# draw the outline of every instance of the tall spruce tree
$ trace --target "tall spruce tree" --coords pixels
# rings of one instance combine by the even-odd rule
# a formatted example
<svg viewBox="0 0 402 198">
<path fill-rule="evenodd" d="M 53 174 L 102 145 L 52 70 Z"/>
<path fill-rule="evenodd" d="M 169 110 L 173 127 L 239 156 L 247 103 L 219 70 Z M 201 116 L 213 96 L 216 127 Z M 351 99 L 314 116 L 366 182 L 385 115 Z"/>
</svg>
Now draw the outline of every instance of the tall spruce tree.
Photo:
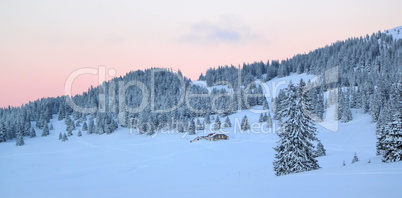
<svg viewBox="0 0 402 198">
<path fill-rule="evenodd" d="M 191 119 L 189 123 L 188 132 L 189 130 L 189 135 L 195 135 L 196 134 L 195 130 L 196 130 L 195 122 L 194 119 Z"/>
<path fill-rule="evenodd" d="M 267 101 L 264 97 L 263 104 L 263 110 L 268 110 L 269 108 L 269 106 Z"/>
<path fill-rule="evenodd" d="M 402 159 L 402 113 L 400 112 L 396 112 L 388 123 L 385 124 L 383 132 L 383 138 L 379 141 L 381 141 L 383 158 L 382 161 L 385 162 L 394 162 L 401 161 Z"/>
<path fill-rule="evenodd" d="M 67 136 L 72 136 L 73 135 L 71 127 L 67 132 Z"/>
<path fill-rule="evenodd" d="M 86 120 L 83 124 L 82 129 L 84 131 L 88 131 L 88 126 Z"/>
<path fill-rule="evenodd" d="M 36 136 L 36 132 L 33 127 L 32 129 L 31 127 L 30 134 L 30 138 L 35 138 Z"/>
<path fill-rule="evenodd" d="M 259 119 L 260 124 L 261 123 L 264 122 L 264 115 L 265 114 L 261 113 Z"/>
<path fill-rule="evenodd" d="M 41 137 L 42 135 L 42 137 L 47 136 L 51 133 L 49 133 L 49 128 L 47 124 L 45 124 L 43 130 Z"/>
<path fill-rule="evenodd" d="M 350 104 L 349 95 L 347 94 L 341 94 L 340 105 L 340 110 L 339 108 L 340 116 L 338 113 L 338 115 L 340 118 L 341 122 L 345 123 L 351 121 L 352 119 L 352 114 Z"/>
<path fill-rule="evenodd" d="M 334 107 L 334 120 L 337 121 L 340 119 L 340 112 L 341 110 L 338 104 L 335 104 Z"/>
<path fill-rule="evenodd" d="M 290 81 L 287 88 L 285 89 L 280 90 L 280 92 L 278 97 L 276 100 L 277 103 L 276 108 L 275 117 L 273 117 L 277 120 L 284 117 L 288 117 L 291 111 L 294 111 L 294 109 L 289 109 L 293 106 L 290 105 L 295 102 L 292 97 L 297 98 L 297 93 L 296 88 L 293 84 L 292 81 Z M 291 93 L 296 95 L 292 96 L 289 95 Z"/>
<path fill-rule="evenodd" d="M 280 138 L 278 145 L 275 149 L 276 153 L 274 163 L 274 170 L 277 176 L 313 170 L 320 168 L 317 161 L 314 157 L 314 147 L 312 142 L 317 140 L 316 135 L 316 129 L 312 120 L 307 113 L 311 110 L 311 101 L 305 91 L 305 84 L 303 80 L 301 80 L 297 89 L 293 87 L 289 87 L 287 95 L 287 102 L 284 107 L 286 111 L 281 115 L 286 115 L 288 119 L 282 123 L 281 128 L 278 132 Z"/>
<path fill-rule="evenodd" d="M 250 130 L 250 124 L 247 116 L 244 116 L 241 123 L 241 129 L 242 131 L 246 131 Z"/>
<path fill-rule="evenodd" d="M 93 134 L 95 131 L 95 127 L 94 120 L 93 116 L 90 116 L 89 120 L 88 129 L 87 133 L 89 134 Z"/>
<path fill-rule="evenodd" d="M 267 126 L 268 128 L 272 128 L 273 127 L 273 123 L 270 113 L 268 113 L 267 118 Z"/>
<path fill-rule="evenodd" d="M 317 148 L 315 154 L 316 157 L 326 156 L 326 150 L 320 140 L 317 145 Z"/>
<path fill-rule="evenodd" d="M 184 125 L 185 125 L 184 121 L 181 121 L 177 123 L 178 132 L 182 133 L 185 132 L 185 128 Z"/>
<path fill-rule="evenodd" d="M 204 124 L 210 124 L 211 122 L 209 113 L 208 112 L 205 116 L 204 120 Z"/>
<path fill-rule="evenodd" d="M 65 119 L 66 131 L 73 130 L 75 129 L 74 122 L 68 114 Z"/>
<path fill-rule="evenodd" d="M 221 122 L 218 114 L 215 120 L 214 126 L 214 130 L 220 130 L 221 128 Z"/>
<path fill-rule="evenodd" d="M 62 137 L 62 142 L 68 141 L 68 138 L 65 132 Z"/>
<path fill-rule="evenodd" d="M 16 146 L 21 146 L 25 144 L 22 133 L 18 133 L 17 135 L 16 142 Z"/>
<path fill-rule="evenodd" d="M 5 126 L 3 122 L 0 122 L 0 142 L 6 142 L 6 130 Z"/>
<path fill-rule="evenodd" d="M 268 114 L 266 113 L 264 113 L 263 120 L 261 121 L 266 122 L 268 118 Z"/>
<path fill-rule="evenodd" d="M 224 123 L 224 127 L 226 128 L 230 128 L 232 125 L 230 120 L 228 116 L 227 116 Z"/>
<path fill-rule="evenodd" d="M 64 107 L 60 107 L 59 109 L 58 116 L 58 120 L 61 120 L 65 118 L 65 108 Z"/>
<path fill-rule="evenodd" d="M 196 124 L 196 130 L 204 130 L 205 128 L 204 124 L 202 123 L 201 122 L 197 117 Z"/>
</svg>

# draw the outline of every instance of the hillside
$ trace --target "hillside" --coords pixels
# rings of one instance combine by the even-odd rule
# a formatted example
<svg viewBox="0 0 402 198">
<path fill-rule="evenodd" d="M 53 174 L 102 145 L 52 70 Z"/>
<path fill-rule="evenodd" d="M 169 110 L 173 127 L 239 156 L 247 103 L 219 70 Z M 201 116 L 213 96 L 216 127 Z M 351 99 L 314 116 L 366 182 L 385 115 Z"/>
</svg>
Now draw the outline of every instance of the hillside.
<svg viewBox="0 0 402 198">
<path fill-rule="evenodd" d="M 321 168 L 319 170 L 278 177 L 274 175 L 272 164 L 275 152 L 273 149 L 279 137 L 265 126 L 252 132 L 239 131 L 235 121 L 246 115 L 250 118 L 250 123 L 258 123 L 259 113 L 252 112 L 263 107 L 254 105 L 253 110 L 243 110 L 229 116 L 233 126 L 222 130 L 229 136 L 229 140 L 213 142 L 204 140 L 190 143 L 195 137 L 208 134 L 211 130 L 197 131 L 196 136 L 183 133 L 160 131 L 152 136 L 139 135 L 136 130 L 132 131 L 126 128 L 120 128 L 110 135 L 89 135 L 84 132 L 82 137 L 77 137 L 77 132 L 83 128 L 78 127 L 65 143 L 58 140 L 59 132 L 65 131 L 65 124 L 54 115 L 50 122 L 54 127 L 48 137 L 26 138 L 24 147 L 16 147 L 14 142 L 7 142 L 0 144 L 0 161 L 2 169 L 1 189 L 3 197 L 162 197 L 266 197 L 271 195 L 277 197 L 382 197 L 398 197 L 402 191 L 398 186 L 402 181 L 402 163 L 381 163 L 381 157 L 376 156 L 376 146 L 375 124 L 371 123 L 371 117 L 358 109 L 353 109 L 353 120 L 347 123 L 338 123 L 339 129 L 335 131 L 329 130 L 322 124 L 318 123 L 319 136 L 327 151 L 327 156 L 318 158 Z M 300 78 L 311 79 L 315 76 L 302 74 L 281 78 L 276 78 L 265 83 L 269 86 L 277 82 L 285 82 L 296 81 Z M 355 152 L 359 156 L 360 162 L 350 164 Z M 341 165 L 345 160 L 346 166 Z"/>
<path fill-rule="evenodd" d="M 401 144 L 402 130 L 402 42 L 396 29 L 384 33 L 378 32 L 368 36 L 348 39 L 284 60 L 273 60 L 210 68 L 194 82 L 177 70 L 156 68 L 133 71 L 88 89 L 85 93 L 70 97 L 43 98 L 18 107 L 0 108 L 0 157 L 1 171 L 0 188 L 4 197 L 184 197 L 266 197 L 271 195 L 277 197 L 400 197 L 401 190 L 398 185 L 402 182 L 402 153 Z M 317 155 L 321 141 L 326 150 L 326 156 Z M 353 157 L 357 157 L 361 160 L 352 164 Z M 209 141 L 213 138 L 229 140 Z"/>
<path fill-rule="evenodd" d="M 385 31 L 386 34 L 391 35 L 393 35 L 391 36 L 395 39 L 402 39 L 402 26 L 398 26 L 398 27 L 393 28 Z"/>
</svg>

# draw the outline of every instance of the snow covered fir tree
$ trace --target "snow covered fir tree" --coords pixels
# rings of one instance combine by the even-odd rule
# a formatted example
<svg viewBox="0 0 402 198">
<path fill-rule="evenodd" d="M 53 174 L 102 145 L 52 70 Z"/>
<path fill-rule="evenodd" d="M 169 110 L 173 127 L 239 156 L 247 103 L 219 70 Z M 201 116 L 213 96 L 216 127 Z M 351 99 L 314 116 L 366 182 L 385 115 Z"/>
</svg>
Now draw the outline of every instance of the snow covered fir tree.
<svg viewBox="0 0 402 198">
<path fill-rule="evenodd" d="M 275 149 L 276 152 L 274 164 L 274 169 L 277 176 L 301 172 L 314 170 L 319 168 L 318 162 L 315 158 L 313 141 L 317 141 L 316 134 L 316 129 L 312 120 L 307 114 L 306 112 L 311 110 L 311 100 L 307 94 L 305 81 L 301 80 L 298 86 L 296 87 L 290 82 L 286 91 L 286 98 L 281 103 L 281 108 L 278 112 L 279 116 L 284 120 L 279 129 L 278 134 L 280 138 L 278 145 Z"/>
<path fill-rule="evenodd" d="M 391 162 L 402 161 L 402 82 L 398 82 L 392 86 L 388 96 L 390 101 L 385 104 L 382 109 L 378 115 L 377 124 L 377 154 L 382 155 L 384 162 Z M 385 89 L 382 90 L 385 92 Z"/>
<path fill-rule="evenodd" d="M 322 141 L 318 141 L 317 148 L 316 146 L 315 156 L 317 157 L 326 156 L 326 150 L 321 142 Z"/>
<path fill-rule="evenodd" d="M 380 147 L 384 162 L 392 162 L 401 161 L 402 159 L 402 113 L 400 112 L 396 112 L 386 124 L 384 124 L 383 128 L 380 135 L 379 140 Z"/>
</svg>

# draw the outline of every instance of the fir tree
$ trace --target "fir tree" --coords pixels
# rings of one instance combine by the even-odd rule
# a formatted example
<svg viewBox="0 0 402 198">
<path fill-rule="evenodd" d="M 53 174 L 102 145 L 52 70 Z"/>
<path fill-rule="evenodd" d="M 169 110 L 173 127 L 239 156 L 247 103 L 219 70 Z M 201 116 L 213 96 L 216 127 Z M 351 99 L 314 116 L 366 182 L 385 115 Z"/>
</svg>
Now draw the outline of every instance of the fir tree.
<svg viewBox="0 0 402 198">
<path fill-rule="evenodd" d="M 50 128 L 48 129 L 53 130 L 54 130 L 54 128 L 52 124 L 50 124 Z"/>
<path fill-rule="evenodd" d="M 195 135 L 196 134 L 195 129 L 196 131 L 195 123 L 194 119 L 191 119 L 189 123 L 188 132 L 189 130 L 189 135 Z"/>
<path fill-rule="evenodd" d="M 111 115 L 107 114 L 104 118 L 104 123 L 102 124 L 104 124 L 103 128 L 104 128 L 106 134 L 110 134 L 115 131 L 118 127 L 118 125 L 114 119 L 113 119 Z M 156 123 L 154 122 L 149 122 L 152 123 Z"/>
<path fill-rule="evenodd" d="M 21 146 L 25 144 L 24 142 L 23 135 L 20 133 L 18 133 L 16 140 L 16 146 Z"/>
<path fill-rule="evenodd" d="M 376 131 L 377 139 L 376 147 L 377 151 L 377 155 L 383 155 L 385 149 L 385 145 L 386 141 L 385 140 L 386 128 L 388 128 L 387 126 L 391 119 L 392 115 L 391 105 L 388 101 L 388 103 L 385 103 L 382 109 L 381 109 L 377 123 Z"/>
<path fill-rule="evenodd" d="M 39 118 L 36 123 L 36 125 L 39 129 L 43 129 L 43 126 L 46 122 L 43 114 L 41 114 L 40 113 Z"/>
<path fill-rule="evenodd" d="M 69 129 L 67 132 L 67 136 L 72 136 L 73 135 L 72 130 L 73 129 Z"/>
<path fill-rule="evenodd" d="M 263 120 L 263 122 L 267 122 L 268 117 L 267 113 L 264 113 Z"/>
<path fill-rule="evenodd" d="M 260 123 L 264 122 L 264 117 L 263 113 L 261 113 L 259 119 L 259 120 Z"/>
<path fill-rule="evenodd" d="M 156 129 L 155 125 L 151 124 L 154 123 L 150 120 L 149 120 L 147 125 L 146 134 L 149 135 L 154 135 L 155 133 L 155 129 L 156 131 L 155 127 Z M 184 129 L 184 126 L 183 127 Z"/>
<path fill-rule="evenodd" d="M 68 114 L 65 118 L 66 131 L 71 130 L 69 129 L 73 130 L 74 126 L 73 128 L 73 123 L 74 123 L 71 119 L 71 118 Z"/>
<path fill-rule="evenodd" d="M 352 119 L 352 115 L 350 107 L 349 96 L 349 95 L 342 96 L 345 94 L 341 94 L 342 97 L 340 103 L 342 108 L 340 108 L 340 113 L 342 114 L 337 116 L 340 117 L 341 122 L 345 123 L 351 121 Z"/>
<path fill-rule="evenodd" d="M 270 114 L 268 112 L 267 119 L 267 126 L 268 128 L 272 128 L 273 126 L 273 124 L 272 119 Z"/>
<path fill-rule="evenodd" d="M 48 125 L 46 123 L 43 129 L 42 136 L 41 134 L 42 137 L 46 136 L 50 134 L 49 131 Z"/>
<path fill-rule="evenodd" d="M 359 160 L 356 153 L 354 153 L 354 158 L 353 158 L 351 163 L 353 164 L 354 163 L 359 161 Z"/>
<path fill-rule="evenodd" d="M 78 137 L 81 137 L 82 135 L 82 133 L 80 129 L 77 134 Z"/>
<path fill-rule="evenodd" d="M 59 140 L 62 140 L 63 138 L 63 136 L 61 132 L 59 134 Z"/>
<path fill-rule="evenodd" d="M 337 121 L 341 118 L 340 117 L 339 110 L 340 112 L 339 105 L 337 104 L 335 104 L 334 111 L 334 120 Z"/>
<path fill-rule="evenodd" d="M 232 125 L 230 120 L 229 117 L 226 117 L 224 124 L 225 129 L 226 128 L 230 128 Z"/>
<path fill-rule="evenodd" d="M 68 138 L 65 132 L 62 137 L 62 142 L 68 141 Z"/>
<path fill-rule="evenodd" d="M 210 124 L 211 123 L 210 116 L 208 113 L 205 115 L 204 122 L 204 124 Z"/>
<path fill-rule="evenodd" d="M 297 98 L 297 93 L 296 88 L 293 84 L 291 80 L 286 89 L 281 89 L 278 98 L 275 100 L 277 101 L 275 117 L 274 119 L 278 120 L 281 118 L 288 117 L 291 111 L 294 111 L 294 109 L 291 109 L 291 104 L 295 102 L 296 101 L 292 101 L 292 100 Z M 291 93 L 295 95 L 294 96 L 290 96 L 289 94 Z"/>
<path fill-rule="evenodd" d="M 65 109 L 62 107 L 59 108 L 58 116 L 58 120 L 61 120 L 65 118 Z"/>
<path fill-rule="evenodd" d="M 325 93 L 321 92 L 317 95 L 316 99 L 313 104 L 315 104 L 315 106 L 313 110 L 316 117 L 317 116 L 317 121 L 322 121 L 324 118 L 325 107 L 324 102 L 324 94 Z"/>
<path fill-rule="evenodd" d="M 205 128 L 204 124 L 202 123 L 201 122 L 197 117 L 196 124 L 196 129 L 199 130 L 204 130 Z"/>
<path fill-rule="evenodd" d="M 341 121 L 341 122 L 345 123 L 350 121 L 354 118 L 352 118 L 352 113 L 350 108 L 346 108 L 342 110 Z"/>
<path fill-rule="evenodd" d="M 76 126 L 74 121 L 71 121 L 70 126 L 72 129 L 73 130 L 77 129 L 76 128 Z"/>
<path fill-rule="evenodd" d="M 88 131 L 86 132 L 89 134 L 93 134 L 95 132 L 95 128 L 94 119 L 92 115 L 89 119 Z"/>
<path fill-rule="evenodd" d="M 312 142 L 317 140 L 316 136 L 316 129 L 312 120 L 306 113 L 311 109 L 311 101 L 305 91 L 305 84 L 302 79 L 297 90 L 294 88 L 288 89 L 287 99 L 288 103 L 284 106 L 286 110 L 283 115 L 287 115 L 288 119 L 282 123 L 281 129 L 278 132 L 280 139 L 276 148 L 275 146 L 276 155 L 275 153 L 274 168 L 277 176 L 313 170 L 320 168 L 314 156 L 314 147 Z"/>
<path fill-rule="evenodd" d="M 84 122 L 82 128 L 83 131 L 88 131 L 88 129 L 87 122 Z"/>
<path fill-rule="evenodd" d="M 220 130 L 221 128 L 221 122 L 219 116 L 217 116 L 215 120 L 214 126 L 214 130 Z"/>
<path fill-rule="evenodd" d="M 250 130 L 250 124 L 247 116 L 244 116 L 241 123 L 241 129 L 242 131 L 246 131 Z"/>
<path fill-rule="evenodd" d="M 184 124 L 184 122 L 179 122 L 177 126 L 178 128 L 178 132 L 182 133 L 185 131 L 184 127 L 185 129 Z"/>
<path fill-rule="evenodd" d="M 326 156 L 326 151 L 322 143 L 321 142 L 320 140 L 317 145 L 317 148 L 315 154 L 316 157 Z"/>
<path fill-rule="evenodd" d="M 402 113 L 400 112 L 396 112 L 388 123 L 385 124 L 384 129 L 382 136 L 383 136 L 380 141 L 381 141 L 383 152 L 382 151 L 383 157 L 382 162 L 394 162 L 401 161 L 402 159 Z"/>
<path fill-rule="evenodd" d="M 0 142 L 6 142 L 6 129 L 4 123 L 0 122 Z"/>
<path fill-rule="evenodd" d="M 263 110 L 268 110 L 269 108 L 267 100 L 264 98 L 263 103 Z"/>
<path fill-rule="evenodd" d="M 34 128 L 31 128 L 30 134 L 30 138 L 35 138 L 36 136 L 36 130 L 35 132 Z"/>
</svg>

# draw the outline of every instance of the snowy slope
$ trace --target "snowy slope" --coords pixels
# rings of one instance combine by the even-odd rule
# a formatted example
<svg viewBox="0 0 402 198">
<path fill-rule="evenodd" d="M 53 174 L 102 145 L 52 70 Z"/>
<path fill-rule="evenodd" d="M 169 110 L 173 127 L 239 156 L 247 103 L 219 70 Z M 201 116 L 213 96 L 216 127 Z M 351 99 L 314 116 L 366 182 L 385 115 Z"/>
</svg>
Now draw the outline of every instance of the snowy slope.
<svg viewBox="0 0 402 198">
<path fill-rule="evenodd" d="M 371 118 L 357 110 L 353 110 L 354 121 L 339 124 L 339 130 L 335 132 L 326 129 L 318 124 L 319 137 L 327 150 L 327 156 L 318 158 L 321 170 L 278 177 L 274 175 L 272 164 L 275 153 L 273 149 L 278 139 L 277 135 L 267 128 L 254 126 L 256 132 L 241 132 L 233 127 L 223 131 L 228 133 L 230 140 L 217 142 L 201 141 L 192 143 L 188 142 L 203 133 L 199 130 L 197 135 L 189 136 L 182 133 L 159 133 L 154 137 L 132 133 L 127 129 L 120 128 L 112 135 L 88 135 L 84 133 L 82 137 L 76 137 L 77 129 L 67 142 L 58 141 L 59 131 L 65 131 L 64 121 L 51 120 L 54 128 L 47 137 L 25 138 L 26 145 L 17 148 L 13 141 L 0 144 L 0 166 L 1 170 L 0 189 L 3 197 L 154 197 L 303 197 L 400 197 L 402 178 L 402 163 L 381 163 L 381 159 L 375 155 L 375 124 L 370 122 Z M 250 119 L 250 123 L 257 122 L 260 114 L 246 110 L 230 116 L 233 125 L 246 114 Z M 296 84 L 300 78 L 311 79 L 312 76 L 302 75 L 293 75 L 290 77 L 274 79 L 276 81 L 291 80 Z M 358 163 L 350 164 L 355 151 L 360 159 Z M 341 166 L 344 159 L 347 166 Z"/>
<path fill-rule="evenodd" d="M 395 39 L 402 39 L 402 26 L 398 26 L 400 27 L 396 27 L 392 29 L 385 31 L 385 33 L 388 33 L 386 34 L 393 35 L 391 36 Z"/>
<path fill-rule="evenodd" d="M 217 85 L 208 87 L 206 81 L 194 81 L 191 83 L 195 86 L 198 86 L 207 88 L 210 93 L 213 89 L 215 89 L 219 90 L 224 89 L 229 93 L 233 92 L 232 91 L 232 89 L 228 87 L 230 86 L 224 85 Z"/>
<path fill-rule="evenodd" d="M 307 83 L 309 80 L 314 83 L 315 77 L 314 75 L 309 75 L 304 73 L 302 74 L 291 74 L 288 76 L 280 78 L 277 77 L 265 83 L 263 83 L 264 90 L 264 94 L 269 98 L 278 96 L 281 89 L 287 88 L 288 84 L 291 82 L 295 85 L 299 84 L 300 79 L 302 79 Z"/>
</svg>

